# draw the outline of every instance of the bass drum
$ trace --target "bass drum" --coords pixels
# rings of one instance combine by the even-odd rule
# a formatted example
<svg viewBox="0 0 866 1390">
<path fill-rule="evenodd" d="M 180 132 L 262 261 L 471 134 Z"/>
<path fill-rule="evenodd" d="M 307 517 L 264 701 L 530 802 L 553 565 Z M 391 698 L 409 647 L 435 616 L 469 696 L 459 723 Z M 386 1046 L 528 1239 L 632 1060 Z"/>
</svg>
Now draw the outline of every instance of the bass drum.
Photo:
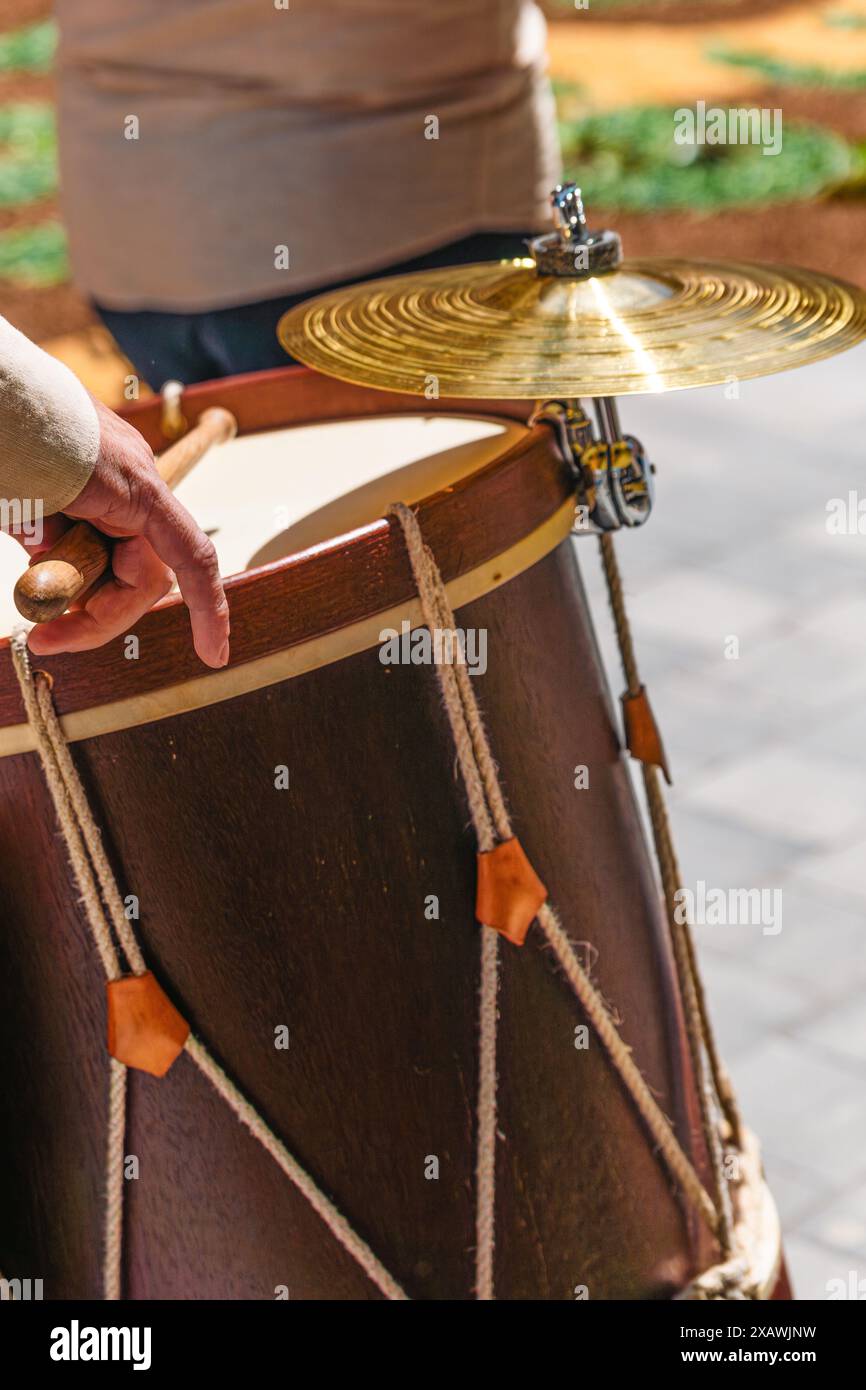
<svg viewBox="0 0 866 1390">
<path fill-rule="evenodd" d="M 181 404 L 190 424 L 208 404 L 234 411 L 242 437 L 211 452 L 178 492 L 215 539 L 233 617 L 231 666 L 209 673 L 194 658 L 185 607 L 172 595 L 138 623 L 137 640 L 44 661 L 71 748 L 124 895 L 135 895 L 144 956 L 173 1002 L 271 1127 L 413 1299 L 473 1297 L 479 933 L 474 917 L 475 851 L 435 673 L 429 666 L 381 661 L 380 635 L 420 616 L 401 526 L 381 517 L 392 500 L 413 503 L 462 625 L 486 636 L 475 682 L 520 839 L 679 1140 L 705 1185 L 710 1179 L 666 928 L 570 539 L 574 483 L 547 425 L 526 426 L 519 406 L 418 402 L 288 369 L 190 388 Z M 0 1045 L 3 1054 L 0 1267 L 7 1277 L 42 1278 L 46 1298 L 100 1298 L 107 1111 L 104 980 L 81 914 L 6 643 L 0 653 Z M 670 1298 L 718 1257 L 715 1243 L 658 1160 L 641 1120 L 600 1045 L 575 1046 L 581 1013 L 536 930 L 521 949 L 501 943 L 495 1288 L 498 1299 Z M 162 1079 L 131 1071 L 124 1214 L 123 1296 L 138 1299 L 379 1298 L 381 1293 L 183 1053 Z M 156 450 L 165 447 L 158 399 L 127 412 Z M 589 768 L 589 790 L 575 789 L 576 766 Z"/>
</svg>

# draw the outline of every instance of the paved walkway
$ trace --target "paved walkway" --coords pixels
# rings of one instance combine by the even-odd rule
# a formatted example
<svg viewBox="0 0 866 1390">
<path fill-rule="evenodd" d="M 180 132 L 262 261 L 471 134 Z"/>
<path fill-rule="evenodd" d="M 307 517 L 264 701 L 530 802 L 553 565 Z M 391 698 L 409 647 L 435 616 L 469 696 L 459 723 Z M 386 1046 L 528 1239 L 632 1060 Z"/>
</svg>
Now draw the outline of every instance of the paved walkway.
<svg viewBox="0 0 866 1390">
<path fill-rule="evenodd" d="M 716 1026 L 748 1120 L 762 1139 L 769 1176 L 782 1213 L 796 1293 L 802 1298 L 827 1298 L 829 1279 L 863 1279 L 860 1298 L 866 1298 L 866 581 L 866 346 L 824 364 L 739 386 L 738 399 L 721 388 L 620 401 L 623 427 L 643 440 L 657 466 L 657 508 L 645 530 L 621 536 L 618 545 L 641 662 L 665 738 L 675 780 L 672 808 L 686 885 L 712 888 L 781 890 L 781 929 L 774 933 L 771 910 L 763 925 L 701 925 L 696 932 Z M 577 542 L 615 692 L 622 688 L 593 541 Z M 863 535 L 829 535 L 826 503 L 856 490 L 864 500 Z"/>
</svg>

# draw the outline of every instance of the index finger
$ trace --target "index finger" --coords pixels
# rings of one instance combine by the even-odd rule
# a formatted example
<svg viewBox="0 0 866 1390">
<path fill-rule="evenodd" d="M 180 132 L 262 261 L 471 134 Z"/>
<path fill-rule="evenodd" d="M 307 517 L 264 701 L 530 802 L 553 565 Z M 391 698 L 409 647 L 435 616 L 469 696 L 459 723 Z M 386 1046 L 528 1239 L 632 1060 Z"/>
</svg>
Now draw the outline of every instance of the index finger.
<svg viewBox="0 0 866 1390">
<path fill-rule="evenodd" d="M 142 533 L 150 542 L 157 555 L 175 572 L 180 590 L 190 613 L 195 649 L 202 660 L 211 667 L 223 667 L 229 659 L 229 609 L 220 575 L 215 547 L 191 516 L 161 481 L 156 489 Z"/>
</svg>

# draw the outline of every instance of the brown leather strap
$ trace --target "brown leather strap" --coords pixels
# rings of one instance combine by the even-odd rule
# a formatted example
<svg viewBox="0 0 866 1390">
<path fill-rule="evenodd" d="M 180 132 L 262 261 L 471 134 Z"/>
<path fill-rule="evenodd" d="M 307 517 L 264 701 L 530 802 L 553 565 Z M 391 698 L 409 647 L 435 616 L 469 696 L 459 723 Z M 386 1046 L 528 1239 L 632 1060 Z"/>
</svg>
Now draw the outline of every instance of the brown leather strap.
<svg viewBox="0 0 866 1390">
<path fill-rule="evenodd" d="M 494 928 L 515 945 L 522 945 L 529 928 L 547 897 L 547 890 L 535 872 L 517 838 L 513 837 L 497 845 L 491 850 L 477 854 L 477 883 L 476 916 L 480 923 Z"/>
<path fill-rule="evenodd" d="M 106 982 L 108 1013 L 108 1050 L 111 1056 L 124 1064 L 160 1077 L 164 1075 L 183 1050 L 190 1031 L 189 1026 L 172 1004 L 151 972 L 147 971 L 139 975 L 129 975 Z"/>
<path fill-rule="evenodd" d="M 631 755 L 642 763 L 659 767 L 663 773 L 668 784 L 672 784 L 666 756 L 660 733 L 645 686 L 641 685 L 635 694 L 627 692 L 621 697 L 624 716 L 626 744 Z"/>
</svg>

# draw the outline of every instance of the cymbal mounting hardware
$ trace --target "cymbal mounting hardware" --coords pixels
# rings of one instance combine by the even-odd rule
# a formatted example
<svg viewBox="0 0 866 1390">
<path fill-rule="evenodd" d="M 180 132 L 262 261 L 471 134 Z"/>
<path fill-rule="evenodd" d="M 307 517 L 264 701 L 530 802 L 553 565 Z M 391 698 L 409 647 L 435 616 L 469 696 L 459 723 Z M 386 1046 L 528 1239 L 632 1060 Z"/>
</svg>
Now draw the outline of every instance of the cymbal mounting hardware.
<svg viewBox="0 0 866 1390">
<path fill-rule="evenodd" d="M 622 262 L 622 244 L 618 234 L 607 229 L 592 232 L 588 227 L 580 188 L 574 183 L 558 184 L 550 195 L 555 231 L 530 240 L 529 245 L 539 275 L 581 279 L 598 276 L 617 269 Z"/>
<path fill-rule="evenodd" d="M 576 493 L 575 534 L 599 534 L 643 525 L 650 516 L 654 499 L 654 470 L 641 443 L 634 436 L 621 434 L 616 401 L 612 398 L 600 398 L 596 403 L 598 437 L 579 401 L 547 401 L 539 404 L 529 419 L 530 425 L 542 420 L 552 425 L 557 434 L 561 452 L 573 469 Z"/>
</svg>

